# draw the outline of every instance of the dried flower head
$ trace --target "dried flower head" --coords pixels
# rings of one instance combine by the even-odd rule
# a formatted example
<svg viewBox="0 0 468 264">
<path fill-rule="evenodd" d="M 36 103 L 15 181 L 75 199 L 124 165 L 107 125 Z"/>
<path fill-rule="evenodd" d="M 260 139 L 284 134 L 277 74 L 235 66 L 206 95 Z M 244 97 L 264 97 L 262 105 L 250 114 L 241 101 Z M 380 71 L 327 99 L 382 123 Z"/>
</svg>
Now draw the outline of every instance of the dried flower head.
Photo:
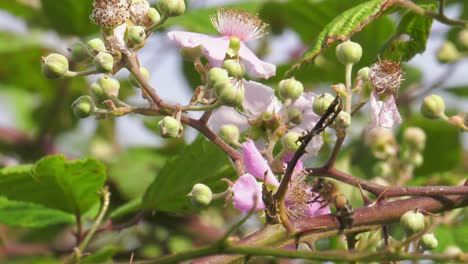
<svg viewBox="0 0 468 264">
<path fill-rule="evenodd" d="M 129 10 L 130 4 L 127 0 L 95 0 L 93 6 L 93 12 L 90 17 L 97 25 L 102 27 L 111 28 L 120 25 L 126 21 L 130 16 Z"/>
<path fill-rule="evenodd" d="M 387 92 L 392 94 L 396 94 L 403 80 L 403 76 L 404 72 L 399 64 L 394 62 L 390 60 L 385 59 L 374 64 L 370 68 L 369 75 L 369 79 L 378 94 L 381 94 Z"/>
<path fill-rule="evenodd" d="M 150 5 L 147 0 L 132 0 L 131 3 L 129 10 L 131 17 L 132 21 L 136 24 L 138 25 L 142 25 L 146 19 L 148 12 L 150 8 Z"/>
<path fill-rule="evenodd" d="M 269 25 L 265 23 L 257 16 L 253 15 L 248 12 L 244 10 L 236 9 L 224 9 L 220 8 L 217 12 L 210 17 L 213 25 L 221 35 L 225 36 L 229 36 L 238 37 L 241 41 L 245 42 L 259 38 L 260 38 L 266 34 L 266 27 Z"/>
</svg>

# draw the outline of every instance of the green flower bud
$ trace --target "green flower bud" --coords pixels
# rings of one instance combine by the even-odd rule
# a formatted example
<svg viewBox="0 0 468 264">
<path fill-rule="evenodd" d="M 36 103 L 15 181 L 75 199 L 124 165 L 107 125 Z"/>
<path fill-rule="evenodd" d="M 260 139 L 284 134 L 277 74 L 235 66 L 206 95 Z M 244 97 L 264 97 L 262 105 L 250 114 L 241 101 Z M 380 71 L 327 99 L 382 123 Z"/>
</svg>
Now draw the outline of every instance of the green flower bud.
<svg viewBox="0 0 468 264">
<path fill-rule="evenodd" d="M 396 140 L 393 135 L 393 133 L 389 129 L 381 127 L 376 127 L 365 132 L 365 144 L 370 147 L 372 153 L 376 158 L 384 160 L 388 158 L 396 155 L 398 150 L 398 146 Z"/>
<path fill-rule="evenodd" d="M 98 79 L 97 84 L 101 87 L 103 92 L 107 97 L 112 98 L 117 98 L 119 92 L 120 84 L 118 80 L 107 76 L 103 76 Z"/>
<path fill-rule="evenodd" d="M 104 52 L 101 52 L 97 54 L 94 59 L 94 62 L 98 71 L 103 73 L 107 73 L 112 72 L 114 61 L 112 55 L 108 53 Z"/>
<path fill-rule="evenodd" d="M 147 16 L 149 20 L 151 25 L 153 25 L 159 23 L 161 19 L 160 13 L 154 8 L 150 8 L 147 14 Z"/>
<path fill-rule="evenodd" d="M 185 11 L 185 4 L 184 0 L 160 0 L 158 3 L 158 8 L 161 13 L 166 17 L 172 17 L 182 15 Z"/>
<path fill-rule="evenodd" d="M 213 87 L 218 83 L 222 83 L 228 80 L 229 76 L 228 77 L 228 72 L 224 69 L 216 67 L 214 67 L 209 70 L 207 74 L 208 84 L 208 86 Z M 217 94 L 219 94 L 219 92 L 217 89 Z"/>
<path fill-rule="evenodd" d="M 391 163 L 379 161 L 374 165 L 372 169 L 374 176 L 381 177 L 386 177 L 391 175 L 392 171 Z"/>
<path fill-rule="evenodd" d="M 128 79 L 131 85 L 137 88 L 140 88 L 141 86 L 137 79 L 131 74 L 130 75 Z M 140 67 L 140 71 L 144 79 L 145 79 L 148 83 L 150 79 L 150 75 L 148 70 L 144 67 Z"/>
<path fill-rule="evenodd" d="M 294 124 L 298 125 L 302 123 L 302 112 L 298 109 L 294 108 L 290 108 L 288 112 L 288 121 Z"/>
<path fill-rule="evenodd" d="M 238 60 L 232 59 L 228 59 L 223 62 L 222 68 L 226 69 L 229 75 L 237 78 L 242 78 L 245 74 L 245 68 L 243 64 Z"/>
<path fill-rule="evenodd" d="M 297 151 L 300 145 L 300 142 L 298 142 L 298 139 L 301 135 L 299 133 L 293 132 L 288 132 L 282 139 L 282 143 L 284 151 L 293 152 Z"/>
<path fill-rule="evenodd" d="M 239 140 L 240 134 L 238 127 L 235 125 L 229 124 L 227 125 L 223 125 L 220 129 L 219 134 L 220 138 L 224 140 L 227 143 L 231 145 L 235 145 L 239 144 Z"/>
<path fill-rule="evenodd" d="M 228 81 L 225 82 L 220 84 L 218 84 L 215 86 L 222 85 L 219 90 L 221 91 L 218 97 L 219 102 L 223 105 L 227 106 L 236 107 L 241 105 L 243 101 L 244 97 L 244 87 L 242 86 L 237 86 Z"/>
<path fill-rule="evenodd" d="M 464 29 L 460 31 L 458 35 L 458 39 L 461 45 L 463 45 L 463 46 L 468 48 L 468 29 Z"/>
<path fill-rule="evenodd" d="M 136 45 L 143 43 L 146 39 L 146 33 L 144 27 L 140 26 L 134 26 L 132 27 L 131 27 L 128 33 L 128 37 L 131 42 Z"/>
<path fill-rule="evenodd" d="M 90 56 L 90 55 L 86 46 L 83 42 L 77 42 L 73 44 L 70 50 L 71 54 L 71 59 L 76 62 L 81 62 L 89 58 Z"/>
<path fill-rule="evenodd" d="M 360 69 L 357 74 L 358 74 L 358 75 L 361 79 L 361 80 L 365 82 L 366 81 L 369 79 L 369 72 L 370 68 L 368 67 L 364 67 Z"/>
<path fill-rule="evenodd" d="M 437 248 L 438 244 L 438 241 L 432 232 L 428 234 L 424 234 L 421 238 L 421 245 L 424 249 L 429 250 L 431 250 Z"/>
<path fill-rule="evenodd" d="M 341 96 L 346 96 L 346 88 L 344 84 L 342 83 L 338 83 L 340 84 L 332 85 L 331 87 L 333 91 Z"/>
<path fill-rule="evenodd" d="M 416 127 L 409 127 L 404 131 L 403 136 L 403 142 L 409 146 L 410 148 L 418 151 L 422 151 L 424 149 L 426 141 L 426 135 L 424 131 L 420 128 Z"/>
<path fill-rule="evenodd" d="M 350 126 L 351 124 L 351 116 L 348 112 L 342 111 L 338 114 L 338 115 L 335 120 L 335 125 L 340 128 L 346 128 Z"/>
<path fill-rule="evenodd" d="M 416 153 L 410 152 L 408 151 L 402 155 L 402 160 L 407 162 L 415 167 L 419 167 L 423 164 L 424 160 L 424 158 L 421 153 L 417 152 Z"/>
<path fill-rule="evenodd" d="M 431 119 L 435 119 L 442 118 L 445 114 L 444 115 L 445 109 L 445 103 L 442 97 L 438 96 L 439 95 L 431 94 L 433 95 L 426 96 L 424 99 L 420 109 L 422 115 L 427 118 Z"/>
<path fill-rule="evenodd" d="M 75 115 L 79 118 L 84 118 L 88 117 L 95 112 L 95 105 L 93 99 L 89 96 L 80 96 L 79 98 L 74 101 L 72 105 L 72 109 Z"/>
<path fill-rule="evenodd" d="M 102 103 L 104 100 L 109 99 L 104 91 L 104 90 L 97 82 L 91 84 L 90 89 L 92 93 L 96 99 L 98 103 Z"/>
<path fill-rule="evenodd" d="M 278 89 L 278 92 L 281 98 L 285 100 L 286 99 L 288 99 L 295 100 L 301 96 L 304 90 L 303 84 L 293 78 L 289 78 L 291 79 L 287 79 L 280 81 Z"/>
<path fill-rule="evenodd" d="M 438 50 L 436 55 L 438 60 L 442 63 L 450 63 L 455 61 L 461 58 L 461 55 L 454 44 L 452 42 L 448 41 L 443 44 L 439 50 Z"/>
<path fill-rule="evenodd" d="M 209 187 L 203 184 L 199 183 L 198 183 L 193 186 L 193 187 L 191 191 L 188 195 L 193 205 L 199 207 L 204 207 L 208 206 L 211 202 L 213 197 L 213 193 Z"/>
<path fill-rule="evenodd" d="M 359 43 L 352 42 L 348 40 L 340 44 L 336 47 L 336 55 L 338 59 L 341 63 L 345 65 L 350 63 L 351 64 L 355 64 L 360 61 L 360 60 L 362 56 L 362 48 Z"/>
<path fill-rule="evenodd" d="M 167 138 L 175 138 L 180 136 L 181 126 L 180 122 L 174 118 L 170 116 L 166 116 L 158 123 L 162 137 Z"/>
<path fill-rule="evenodd" d="M 68 63 L 68 59 L 64 56 L 60 54 L 56 54 L 55 53 L 51 54 L 46 57 L 42 57 L 42 72 L 44 76 L 48 79 L 57 79 L 64 76 L 68 71 L 69 64 Z"/>
<path fill-rule="evenodd" d="M 327 93 L 325 93 L 321 95 L 317 97 L 316 97 L 313 103 L 313 112 L 320 116 L 324 114 L 334 99 L 334 98 L 331 94 Z"/>
<path fill-rule="evenodd" d="M 203 53 L 202 52 L 202 48 L 199 46 L 198 46 L 194 48 L 183 47 L 181 50 L 181 54 L 184 59 L 188 61 L 192 61 L 192 62 L 201 57 Z"/>
<path fill-rule="evenodd" d="M 424 216 L 422 213 L 413 211 L 409 211 L 407 212 L 401 216 L 400 220 L 400 224 L 404 229 L 407 234 L 411 234 L 422 231 L 425 227 L 425 223 Z"/>
<path fill-rule="evenodd" d="M 452 245 L 449 246 L 445 249 L 443 253 L 445 254 L 452 255 L 458 255 L 463 253 L 463 249 L 462 251 L 459 247 Z"/>
<path fill-rule="evenodd" d="M 88 51 L 88 52 L 94 56 L 101 52 L 105 52 L 106 50 L 105 44 L 104 43 L 101 39 L 97 38 L 95 38 L 90 40 L 86 43 L 86 44 Z"/>
</svg>

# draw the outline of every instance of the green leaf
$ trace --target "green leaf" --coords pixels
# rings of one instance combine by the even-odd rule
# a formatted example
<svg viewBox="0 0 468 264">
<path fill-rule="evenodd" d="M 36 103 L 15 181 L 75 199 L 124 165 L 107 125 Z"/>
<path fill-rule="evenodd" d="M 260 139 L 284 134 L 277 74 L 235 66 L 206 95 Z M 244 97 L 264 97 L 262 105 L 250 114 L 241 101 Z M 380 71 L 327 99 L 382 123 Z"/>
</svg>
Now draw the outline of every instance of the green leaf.
<svg viewBox="0 0 468 264">
<path fill-rule="evenodd" d="M 416 54 L 424 52 L 426 48 L 426 43 L 429 36 L 433 20 L 431 17 L 419 15 L 411 11 L 407 11 L 402 18 L 395 33 L 386 45 L 383 57 L 395 60 L 399 60 L 408 61 L 416 55 Z M 427 10 L 435 10 L 435 5 L 419 5 Z"/>
<path fill-rule="evenodd" d="M 112 261 L 112 257 L 119 252 L 119 248 L 118 248 L 114 246 L 107 246 L 92 254 L 87 256 L 80 261 L 81 264 L 85 264 L 104 263 L 111 263 Z"/>
<path fill-rule="evenodd" d="M 377 18 L 392 4 L 391 1 L 385 0 L 372 0 L 361 4 L 350 9 L 349 9 L 337 17 L 325 27 L 317 37 L 312 45 L 302 57 L 297 64 L 293 65 L 290 70 L 285 74 L 292 75 L 294 71 L 300 69 L 303 65 L 311 63 L 316 57 L 334 42 L 338 40 L 344 41 L 348 39 L 353 35 L 358 32 L 364 27 Z"/>
<path fill-rule="evenodd" d="M 146 192 L 143 198 L 143 207 L 145 208 L 175 213 L 186 213 L 195 209 L 191 204 L 187 195 L 195 183 L 203 183 L 209 186 L 215 192 L 220 191 L 227 186 L 219 180 L 223 178 L 229 178 L 236 174 L 232 166 L 225 153 L 223 152 L 211 142 L 207 141 L 204 137 L 200 136 L 190 145 L 186 147 L 183 153 L 168 161 Z"/>
<path fill-rule="evenodd" d="M 0 197 L 0 222 L 9 226 L 22 227 L 35 228 L 64 223 L 74 223 L 75 219 L 74 215 L 57 210 L 44 207 L 44 206 L 32 203 L 8 200 L 6 197 Z"/>
<path fill-rule="evenodd" d="M 455 86 L 457 87 L 452 87 L 444 89 L 444 91 L 449 92 L 449 93 L 454 95 L 458 97 L 464 97 L 464 98 L 468 97 L 468 86 Z"/>
<path fill-rule="evenodd" d="M 106 178 L 105 173 L 105 167 L 95 159 L 86 159 L 71 161 L 66 161 L 64 156 L 58 155 L 45 157 L 32 166 L 22 166 L 4 169 L 0 170 L 0 194 L 12 200 L 25 201 L 41 204 L 47 207 L 56 209 L 72 213 L 76 215 L 82 215 L 96 203 L 100 200 L 98 192 L 103 186 Z"/>
<path fill-rule="evenodd" d="M 42 8 L 45 15 L 48 19 L 51 25 L 58 33 L 66 35 L 72 35 L 85 36 L 98 31 L 98 28 L 89 18 L 92 12 L 93 0 L 59 0 L 61 1 L 53 0 L 41 0 Z"/>
</svg>

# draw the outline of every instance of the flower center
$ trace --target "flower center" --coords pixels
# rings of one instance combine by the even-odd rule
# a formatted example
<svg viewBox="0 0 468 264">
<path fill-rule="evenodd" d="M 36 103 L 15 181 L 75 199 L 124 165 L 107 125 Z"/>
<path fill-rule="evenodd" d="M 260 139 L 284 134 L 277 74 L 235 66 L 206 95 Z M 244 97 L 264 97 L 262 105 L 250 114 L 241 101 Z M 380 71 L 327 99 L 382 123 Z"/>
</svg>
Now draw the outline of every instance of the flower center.
<svg viewBox="0 0 468 264">
<path fill-rule="evenodd" d="M 245 42 L 255 39 L 259 38 L 266 34 L 265 28 L 267 27 L 267 24 L 262 21 L 256 16 L 252 15 L 245 10 L 233 9 L 218 9 L 217 13 L 210 16 L 210 18 L 214 26 L 220 34 L 224 36 L 237 37 L 241 40 Z"/>
<path fill-rule="evenodd" d="M 91 15 L 91 19 L 98 25 L 102 27 L 110 28 L 114 27 L 123 23 L 128 19 L 130 15 L 129 11 L 130 3 L 126 0 L 95 0 L 93 4 L 93 12 Z"/>
</svg>

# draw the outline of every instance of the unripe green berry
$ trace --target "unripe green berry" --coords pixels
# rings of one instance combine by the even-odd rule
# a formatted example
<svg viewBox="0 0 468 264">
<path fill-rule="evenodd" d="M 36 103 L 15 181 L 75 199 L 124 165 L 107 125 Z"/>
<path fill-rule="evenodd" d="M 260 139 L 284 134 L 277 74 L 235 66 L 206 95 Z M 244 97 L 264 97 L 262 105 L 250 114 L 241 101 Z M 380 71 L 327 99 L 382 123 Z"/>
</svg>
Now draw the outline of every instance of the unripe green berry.
<svg viewBox="0 0 468 264">
<path fill-rule="evenodd" d="M 244 97 L 244 87 L 242 86 L 237 86 L 233 84 L 229 81 L 226 81 L 226 82 L 219 84 L 223 86 L 219 88 L 221 92 L 218 97 L 218 99 L 221 104 L 226 106 L 237 107 L 241 105 L 243 101 Z"/>
<path fill-rule="evenodd" d="M 422 151 L 424 149 L 426 141 L 426 135 L 424 131 L 420 128 L 416 127 L 409 127 L 404 131 L 403 136 L 403 142 L 409 146 L 410 148 L 418 151 Z"/>
<path fill-rule="evenodd" d="M 198 183 L 193 186 L 193 187 L 191 191 L 188 195 L 193 205 L 199 207 L 205 207 L 211 203 L 213 196 L 211 189 L 207 186 L 203 184 L 199 183 Z"/>
<path fill-rule="evenodd" d="M 228 74 L 228 72 L 224 69 L 216 67 L 214 67 L 209 70 L 207 74 L 208 86 L 213 87 L 218 83 L 221 83 L 227 81 L 229 77 Z M 217 93 L 219 92 L 218 90 Z"/>
<path fill-rule="evenodd" d="M 131 27 L 128 33 L 128 37 L 131 42 L 136 45 L 143 43 L 146 39 L 146 33 L 144 27 L 140 26 L 134 26 L 132 27 Z"/>
<path fill-rule="evenodd" d="M 409 234 L 411 234 L 422 231 L 425 227 L 425 223 L 424 216 L 422 213 L 413 211 L 409 211 L 402 215 L 400 219 L 400 223 L 404 230 Z"/>
<path fill-rule="evenodd" d="M 219 134 L 220 138 L 224 140 L 227 143 L 231 145 L 235 145 L 239 144 L 239 140 L 240 134 L 238 127 L 235 125 L 229 124 L 227 125 L 223 125 L 220 129 Z"/>
<path fill-rule="evenodd" d="M 392 167 L 391 166 L 388 162 L 380 161 L 373 166 L 372 171 L 375 176 L 380 177 L 386 177 L 391 175 L 392 171 Z"/>
<path fill-rule="evenodd" d="M 417 153 L 410 153 L 412 154 L 408 156 L 408 162 L 415 167 L 419 167 L 423 164 L 424 160 L 424 159 L 423 155 L 419 152 L 415 152 Z"/>
<path fill-rule="evenodd" d="M 90 85 L 90 89 L 91 91 L 98 103 L 102 103 L 104 100 L 108 99 L 108 98 L 102 87 L 96 82 L 95 82 Z"/>
<path fill-rule="evenodd" d="M 461 45 L 465 46 L 464 47 L 468 48 L 468 29 L 464 28 L 466 29 L 461 30 L 458 35 L 458 39 Z"/>
<path fill-rule="evenodd" d="M 201 46 L 198 46 L 193 48 L 183 47 L 181 50 L 181 55 L 185 60 L 190 61 L 194 61 L 199 58 L 203 55 Z"/>
<path fill-rule="evenodd" d="M 88 117 L 95 112 L 95 105 L 93 99 L 89 96 L 81 96 L 73 102 L 72 107 L 72 109 L 75 115 L 79 118 L 84 118 Z"/>
<path fill-rule="evenodd" d="M 104 52 L 101 52 L 97 54 L 94 59 L 94 62 L 98 71 L 102 73 L 107 73 L 112 72 L 114 61 L 112 55 L 108 53 Z"/>
<path fill-rule="evenodd" d="M 107 76 L 103 76 L 98 79 L 97 83 L 101 88 L 102 86 L 103 93 L 108 97 L 113 98 L 117 98 L 118 96 L 120 85 L 119 81 L 118 80 Z"/>
<path fill-rule="evenodd" d="M 320 116 L 324 114 L 334 99 L 334 98 L 331 94 L 327 93 L 325 93 L 315 98 L 315 99 L 313 103 L 313 112 Z"/>
<path fill-rule="evenodd" d="M 351 124 L 351 116 L 348 112 L 342 111 L 338 114 L 338 115 L 335 120 L 335 125 L 340 128 L 346 128 L 350 126 Z"/>
<path fill-rule="evenodd" d="M 365 82 L 366 81 L 369 79 L 369 72 L 370 68 L 368 67 L 364 67 L 360 69 L 357 74 L 358 74 L 358 75 L 361 79 L 361 80 Z"/>
<path fill-rule="evenodd" d="M 362 56 L 362 48 L 360 44 L 353 42 L 352 42 L 348 40 L 340 44 L 336 47 L 336 55 L 338 59 L 341 63 L 345 65 L 348 64 L 355 64 L 360 61 L 360 60 Z"/>
<path fill-rule="evenodd" d="M 176 119 L 170 116 L 166 116 L 158 123 L 162 137 L 167 138 L 175 138 L 179 136 L 180 136 L 181 126 L 180 122 Z"/>
<path fill-rule="evenodd" d="M 53 53 L 45 57 L 42 58 L 42 72 L 47 79 L 57 79 L 64 76 L 68 71 L 69 63 L 68 64 L 68 59 L 64 56 L 60 54 L 57 54 Z"/>
<path fill-rule="evenodd" d="M 433 233 L 427 233 L 429 234 L 424 234 L 421 238 L 421 245 L 424 249 L 429 250 L 431 250 L 437 248 L 438 244 L 438 240 L 436 238 Z"/>
<path fill-rule="evenodd" d="M 149 20 L 151 25 L 159 23 L 161 19 L 160 13 L 154 8 L 150 8 L 147 14 L 147 16 Z"/>
<path fill-rule="evenodd" d="M 302 112 L 298 109 L 294 108 L 290 108 L 288 112 L 288 121 L 294 124 L 298 125 L 302 123 Z"/>
<path fill-rule="evenodd" d="M 287 151 L 294 152 L 299 148 L 300 144 L 300 142 L 298 142 L 298 139 L 301 135 L 299 133 L 293 132 L 288 132 L 282 139 L 282 141 L 283 149 Z"/>
<path fill-rule="evenodd" d="M 88 52 L 94 56 L 101 52 L 105 52 L 106 50 L 105 44 L 104 43 L 101 39 L 97 38 L 95 38 L 90 40 L 86 43 L 86 44 L 88 51 Z"/>
<path fill-rule="evenodd" d="M 286 99 L 288 99 L 295 100 L 301 96 L 304 90 L 303 84 L 293 78 L 289 78 L 291 79 L 287 79 L 280 81 L 278 89 L 278 92 L 281 98 L 285 100 Z"/>
<path fill-rule="evenodd" d="M 90 55 L 86 46 L 84 43 L 79 41 L 73 44 L 70 50 L 71 54 L 71 59 L 76 62 L 81 62 L 89 58 L 90 56 Z"/>
<path fill-rule="evenodd" d="M 450 63 L 455 61 L 461 58 L 461 56 L 455 45 L 452 42 L 448 41 L 446 41 L 437 52 L 436 56 L 440 63 Z"/>
<path fill-rule="evenodd" d="M 182 15 L 185 11 L 185 4 L 184 0 L 160 0 L 158 3 L 158 8 L 161 13 L 166 17 L 172 17 Z"/>
<path fill-rule="evenodd" d="M 128 79 L 131 85 L 137 88 L 140 88 L 141 86 L 137 79 L 131 74 L 130 73 L 129 79 Z M 150 78 L 150 75 L 148 70 L 144 67 L 140 67 L 140 70 L 141 74 L 146 81 L 149 82 Z"/>
<path fill-rule="evenodd" d="M 441 118 L 444 116 L 445 108 L 445 103 L 442 97 L 438 96 L 439 95 L 431 94 L 433 95 L 426 96 L 424 99 L 420 109 L 422 115 L 427 118 L 432 119 L 436 119 Z"/>
<path fill-rule="evenodd" d="M 223 62 L 222 68 L 227 70 L 227 71 L 229 75 L 230 76 L 238 78 L 242 78 L 245 74 L 245 68 L 243 64 L 238 60 L 232 59 L 228 59 Z"/>
</svg>

